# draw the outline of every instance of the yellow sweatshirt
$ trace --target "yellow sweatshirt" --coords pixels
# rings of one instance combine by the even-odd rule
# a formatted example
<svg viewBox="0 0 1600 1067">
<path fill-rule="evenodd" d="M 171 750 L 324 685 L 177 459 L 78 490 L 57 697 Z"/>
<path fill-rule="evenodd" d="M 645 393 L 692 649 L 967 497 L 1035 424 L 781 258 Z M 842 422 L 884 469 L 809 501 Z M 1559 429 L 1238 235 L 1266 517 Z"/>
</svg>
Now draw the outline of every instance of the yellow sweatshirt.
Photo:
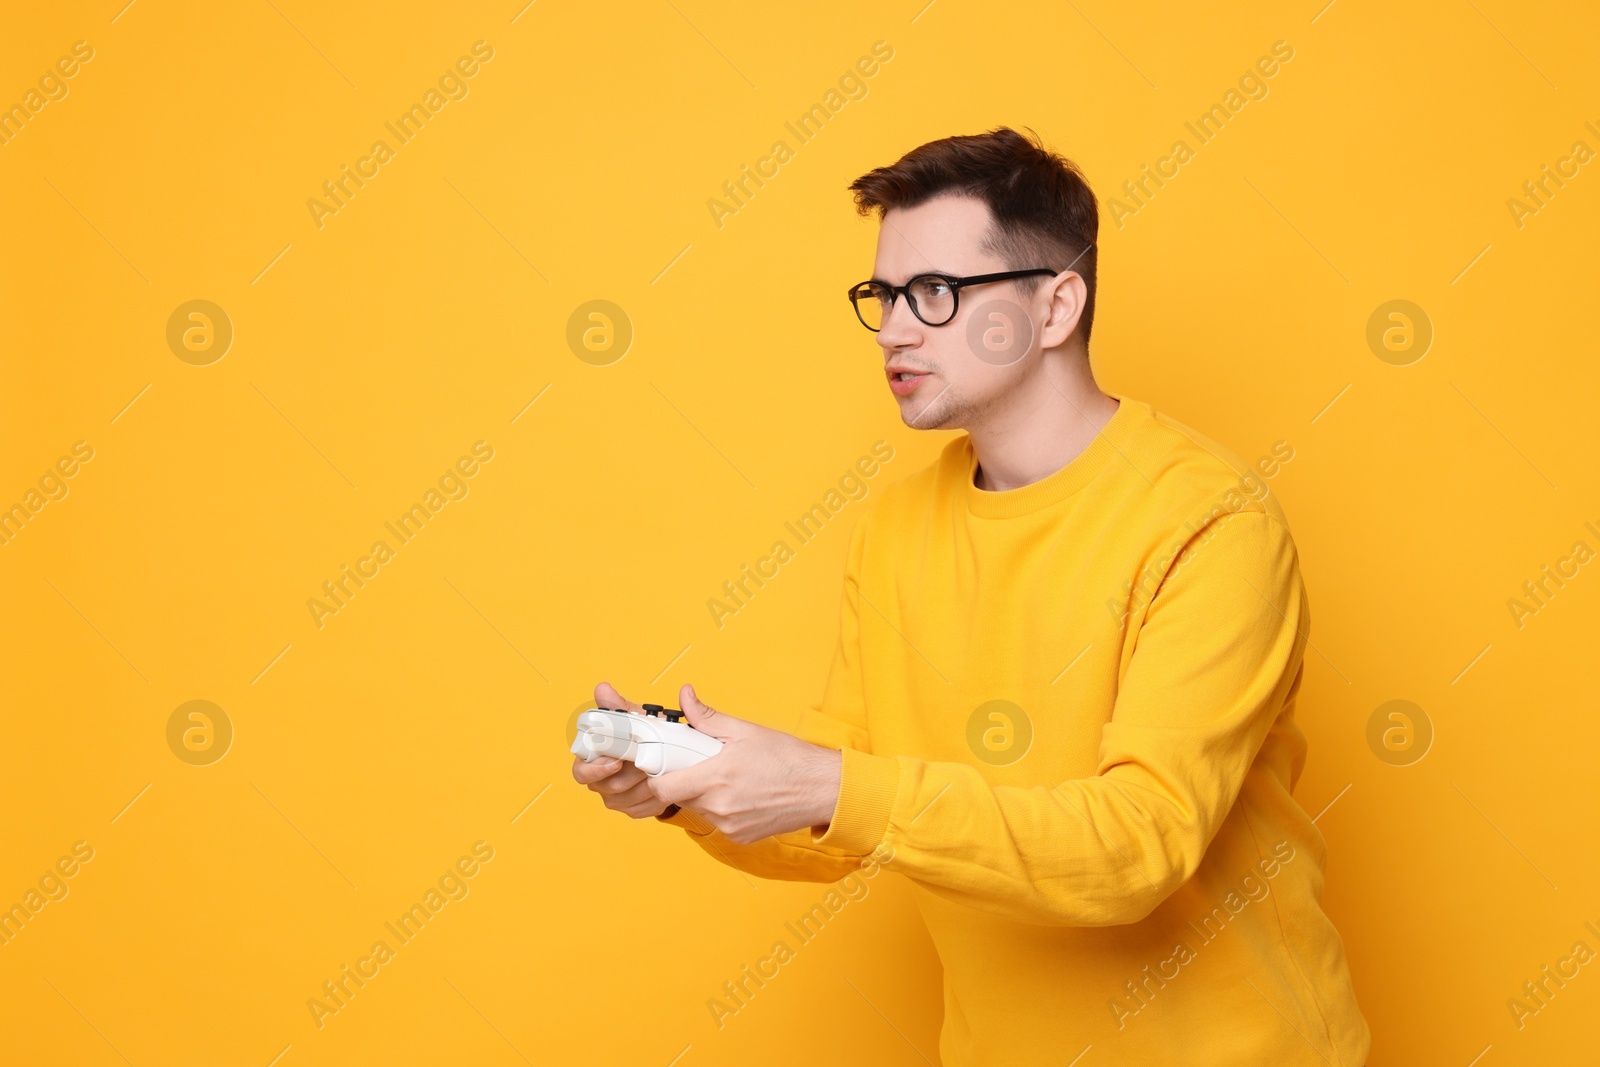
<svg viewBox="0 0 1600 1067">
<path fill-rule="evenodd" d="M 1138 401 L 1119 396 L 1120 408 L 1084 452 L 1043 480 L 1009 491 L 978 490 L 969 436 L 953 438 L 933 464 L 884 489 L 851 532 L 838 642 L 822 702 L 803 712 L 797 735 L 843 751 L 841 795 L 826 833 L 805 829 L 738 846 L 687 809 L 670 817 L 715 858 L 762 877 L 830 882 L 874 861 L 909 878 L 944 967 L 944 1016 L 939 1052 L 945 1065 L 1064 1065 L 1092 1045 L 1090 1063 L 1363 1067 L 1370 1043 L 1338 934 L 1322 909 L 1325 839 L 1291 793 L 1304 765 L 1307 744 L 1293 717 L 1310 619 L 1294 542 L 1262 473 L 1274 474 L 1282 452 L 1252 469 L 1223 448 Z"/>
</svg>

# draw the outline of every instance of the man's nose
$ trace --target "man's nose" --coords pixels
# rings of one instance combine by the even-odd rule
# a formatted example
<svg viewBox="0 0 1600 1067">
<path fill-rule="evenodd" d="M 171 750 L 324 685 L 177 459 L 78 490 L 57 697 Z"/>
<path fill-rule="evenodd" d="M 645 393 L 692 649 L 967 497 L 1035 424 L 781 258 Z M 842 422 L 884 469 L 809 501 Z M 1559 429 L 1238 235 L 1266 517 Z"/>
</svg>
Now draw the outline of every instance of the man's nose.
<svg viewBox="0 0 1600 1067">
<path fill-rule="evenodd" d="M 917 340 L 922 324 L 911 311 L 907 297 L 901 295 L 887 310 L 885 317 L 876 336 L 879 344 L 886 349 L 902 347 Z"/>
</svg>

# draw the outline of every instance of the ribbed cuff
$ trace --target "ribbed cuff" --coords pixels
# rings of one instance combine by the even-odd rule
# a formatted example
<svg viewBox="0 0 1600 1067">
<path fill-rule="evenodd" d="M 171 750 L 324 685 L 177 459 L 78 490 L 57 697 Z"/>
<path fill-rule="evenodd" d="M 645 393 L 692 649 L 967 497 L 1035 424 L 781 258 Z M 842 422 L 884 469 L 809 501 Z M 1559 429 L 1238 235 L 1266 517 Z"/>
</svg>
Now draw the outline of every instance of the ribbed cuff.
<svg viewBox="0 0 1600 1067">
<path fill-rule="evenodd" d="M 812 830 L 812 844 L 819 846 L 836 848 L 850 854 L 867 854 L 877 848 L 884 838 L 899 785 L 899 765 L 894 758 L 869 754 L 850 748 L 842 749 L 840 794 L 828 830 L 820 835 Z"/>
<path fill-rule="evenodd" d="M 687 808 L 678 807 L 671 815 L 658 815 L 656 820 L 682 827 L 689 832 L 698 836 L 706 836 L 714 832 L 714 828 L 699 815 Z"/>
</svg>

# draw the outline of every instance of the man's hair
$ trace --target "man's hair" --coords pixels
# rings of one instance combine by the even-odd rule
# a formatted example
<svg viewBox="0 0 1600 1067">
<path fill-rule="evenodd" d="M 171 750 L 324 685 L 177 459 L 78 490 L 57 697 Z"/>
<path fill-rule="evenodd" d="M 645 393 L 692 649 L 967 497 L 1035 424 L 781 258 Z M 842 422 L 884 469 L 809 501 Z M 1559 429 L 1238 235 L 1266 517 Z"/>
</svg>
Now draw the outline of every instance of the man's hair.
<svg viewBox="0 0 1600 1067">
<path fill-rule="evenodd" d="M 1059 272 L 1071 268 L 1083 277 L 1087 291 L 1078 329 L 1087 347 L 1092 326 L 1096 287 L 1098 212 L 1096 199 L 1084 175 L 1073 162 L 1045 148 L 1030 128 L 1027 137 L 1004 125 L 981 135 L 954 136 L 920 145 L 889 166 L 877 168 L 851 182 L 858 214 L 866 215 L 876 208 L 880 222 L 891 208 L 911 208 L 939 195 L 966 195 L 986 202 L 995 222 L 979 248 L 998 256 L 1012 269 L 1047 267 Z M 1033 293 L 1045 278 L 1035 275 L 1015 282 L 1025 293 Z"/>
</svg>

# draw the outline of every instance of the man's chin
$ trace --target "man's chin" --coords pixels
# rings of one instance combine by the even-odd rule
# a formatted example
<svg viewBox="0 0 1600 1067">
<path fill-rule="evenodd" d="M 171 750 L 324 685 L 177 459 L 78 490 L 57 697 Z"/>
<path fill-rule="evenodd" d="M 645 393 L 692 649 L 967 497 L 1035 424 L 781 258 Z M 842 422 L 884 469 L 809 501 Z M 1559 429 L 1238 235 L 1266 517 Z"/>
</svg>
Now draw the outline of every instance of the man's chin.
<svg viewBox="0 0 1600 1067">
<path fill-rule="evenodd" d="M 909 428 L 921 430 L 960 428 L 952 424 L 953 413 L 948 409 L 935 404 L 916 407 L 902 399 L 900 406 L 903 423 Z"/>
<path fill-rule="evenodd" d="M 915 429 L 942 429 L 957 428 L 950 424 L 956 413 L 955 406 L 941 401 L 950 387 L 944 383 L 940 389 L 929 391 L 926 386 L 907 396 L 896 397 L 903 422 L 909 427 Z"/>
</svg>

